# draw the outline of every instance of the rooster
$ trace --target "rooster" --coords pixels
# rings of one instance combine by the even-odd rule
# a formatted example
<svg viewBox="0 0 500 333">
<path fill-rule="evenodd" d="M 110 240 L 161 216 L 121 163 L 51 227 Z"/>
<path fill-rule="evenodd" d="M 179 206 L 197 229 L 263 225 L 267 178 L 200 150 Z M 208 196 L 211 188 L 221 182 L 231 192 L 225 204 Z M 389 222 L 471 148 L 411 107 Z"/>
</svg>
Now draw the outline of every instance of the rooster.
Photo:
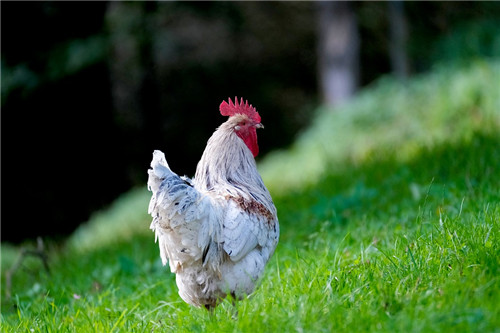
<svg viewBox="0 0 500 333">
<path fill-rule="evenodd" d="M 149 171 L 148 189 L 153 192 L 148 211 L 154 217 L 150 227 L 155 233 L 155 239 L 159 244 L 160 256 L 164 266 L 168 261 L 171 272 L 175 273 L 180 296 L 185 302 L 194 306 L 212 309 L 224 298 L 230 295 L 236 300 L 252 293 L 278 243 L 279 227 L 277 212 L 270 194 L 257 170 L 255 159 L 259 152 L 256 129 L 263 128 L 260 116 L 254 107 L 235 98 L 235 102 L 222 102 L 219 109 L 222 115 L 230 117 L 212 135 L 198 164 L 194 178 L 180 177 L 170 169 L 162 152 L 155 149 Z"/>
</svg>

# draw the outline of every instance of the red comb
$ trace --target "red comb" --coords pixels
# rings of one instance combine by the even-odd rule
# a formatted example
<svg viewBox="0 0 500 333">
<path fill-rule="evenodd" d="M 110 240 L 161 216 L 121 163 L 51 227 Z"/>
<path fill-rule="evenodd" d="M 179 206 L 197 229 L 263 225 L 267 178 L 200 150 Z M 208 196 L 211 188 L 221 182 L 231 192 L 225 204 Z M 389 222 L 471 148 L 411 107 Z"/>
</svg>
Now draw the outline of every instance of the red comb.
<svg viewBox="0 0 500 333">
<path fill-rule="evenodd" d="M 261 118 L 256 109 L 251 104 L 249 105 L 248 101 L 243 102 L 243 97 L 238 104 L 238 99 L 239 98 L 235 97 L 235 103 L 233 103 L 229 97 L 229 105 L 225 100 L 221 103 L 219 108 L 222 115 L 225 116 L 232 116 L 236 114 L 242 114 L 246 115 L 257 123 L 261 123 Z"/>
</svg>

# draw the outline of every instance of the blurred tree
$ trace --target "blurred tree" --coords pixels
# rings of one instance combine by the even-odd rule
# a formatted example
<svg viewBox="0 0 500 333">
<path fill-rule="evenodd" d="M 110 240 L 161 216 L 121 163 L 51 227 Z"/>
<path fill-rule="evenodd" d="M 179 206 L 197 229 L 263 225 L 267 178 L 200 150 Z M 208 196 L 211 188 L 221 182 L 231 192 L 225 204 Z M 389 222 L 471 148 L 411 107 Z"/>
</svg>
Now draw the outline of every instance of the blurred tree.
<svg viewBox="0 0 500 333">
<path fill-rule="evenodd" d="M 358 88 L 359 74 L 359 57 L 360 41 L 357 24 L 356 16 L 349 1 L 322 1 L 316 2 L 318 19 L 318 73 L 322 99 L 326 104 L 334 106 L 344 102 L 352 96 Z"/>
<path fill-rule="evenodd" d="M 408 37 L 407 24 L 406 18 L 404 12 L 404 6 L 403 1 L 398 0 L 388 2 L 390 30 L 390 35 L 389 52 L 392 71 L 398 78 L 403 80 L 407 78 L 409 74 L 409 67 L 407 54 L 406 50 Z"/>
<path fill-rule="evenodd" d="M 125 130 L 132 130 L 137 131 L 143 127 L 143 107 L 141 104 L 141 94 L 145 79 L 145 60 L 149 55 L 143 31 L 143 22 L 145 15 L 143 7 L 143 3 L 138 2 L 132 3 L 125 3 L 117 1 L 109 2 L 106 13 L 106 22 L 107 30 L 109 34 L 110 46 L 109 66 L 114 110 L 117 123 Z"/>
</svg>

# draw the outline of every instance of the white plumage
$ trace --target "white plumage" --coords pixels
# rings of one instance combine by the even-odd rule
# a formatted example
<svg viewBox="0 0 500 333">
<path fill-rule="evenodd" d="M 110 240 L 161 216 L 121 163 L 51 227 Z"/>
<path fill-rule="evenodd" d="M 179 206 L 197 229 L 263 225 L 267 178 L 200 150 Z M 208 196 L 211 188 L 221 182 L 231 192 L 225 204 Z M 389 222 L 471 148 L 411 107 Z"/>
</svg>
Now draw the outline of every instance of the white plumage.
<svg viewBox="0 0 500 333">
<path fill-rule="evenodd" d="M 253 131 L 261 126 L 248 111 L 243 109 L 242 113 L 234 114 L 216 130 L 210 139 L 199 163 L 193 180 L 179 176 L 170 170 L 163 153 L 158 150 L 154 152 L 149 173 L 148 188 L 153 192 L 148 211 L 154 217 L 151 226 L 159 243 L 160 255 L 164 266 L 168 261 L 171 272 L 176 273 L 176 280 L 181 298 L 188 303 L 196 306 L 215 307 L 220 299 L 230 294 L 237 298 L 252 293 L 277 245 L 279 236 L 279 227 L 276 210 L 270 195 L 257 171 L 251 148 L 245 139 L 242 126 L 253 127 Z M 234 105 L 230 102 L 231 106 L 239 107 L 238 102 Z"/>
</svg>

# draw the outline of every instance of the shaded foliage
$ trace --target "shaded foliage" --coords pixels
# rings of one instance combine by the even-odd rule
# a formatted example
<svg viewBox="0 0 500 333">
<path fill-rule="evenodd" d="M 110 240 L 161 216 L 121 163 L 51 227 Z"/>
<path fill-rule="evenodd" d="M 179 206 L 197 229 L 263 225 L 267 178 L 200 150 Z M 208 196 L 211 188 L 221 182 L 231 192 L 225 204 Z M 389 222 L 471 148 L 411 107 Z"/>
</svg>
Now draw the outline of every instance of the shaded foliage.
<svg viewBox="0 0 500 333">
<path fill-rule="evenodd" d="M 261 112 L 266 129 L 258 134 L 262 154 L 290 144 L 298 132 L 308 125 L 317 103 L 315 10 L 310 2 L 124 2 L 32 2 L 28 3 L 2 2 L 2 187 L 4 191 L 2 239 L 15 241 L 40 235 L 66 235 L 93 212 L 132 186 L 144 184 L 152 149 L 164 149 L 173 169 L 182 174 L 192 175 L 207 139 L 223 119 L 217 109 L 221 100 L 238 95 L 249 99 Z M 426 70 L 436 61 L 481 55 L 496 56 L 497 46 L 495 26 L 491 24 L 499 14 L 499 5 L 473 2 L 464 4 L 444 3 L 405 3 L 409 25 L 409 49 L 414 71 Z M 361 84 L 365 86 L 389 70 L 387 5 L 383 3 L 360 2 L 354 4 L 361 36 Z M 482 35 L 463 55 L 457 45 L 467 40 L 468 26 L 455 32 L 454 28 L 458 23 L 472 21 Z M 28 216 L 19 217 L 27 202 L 31 205 Z M 450 52 L 429 52 L 442 47 Z"/>
</svg>

